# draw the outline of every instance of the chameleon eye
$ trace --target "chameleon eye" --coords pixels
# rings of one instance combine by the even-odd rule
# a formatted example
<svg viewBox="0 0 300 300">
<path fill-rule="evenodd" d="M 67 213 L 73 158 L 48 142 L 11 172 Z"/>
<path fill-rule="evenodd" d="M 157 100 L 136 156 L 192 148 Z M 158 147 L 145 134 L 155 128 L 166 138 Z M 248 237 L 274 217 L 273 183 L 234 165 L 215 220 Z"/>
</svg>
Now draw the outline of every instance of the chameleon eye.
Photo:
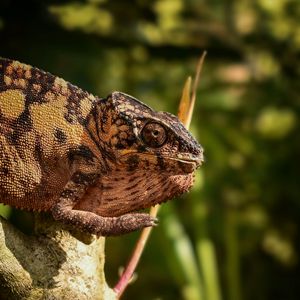
<svg viewBox="0 0 300 300">
<path fill-rule="evenodd" d="M 146 145 L 150 147 L 155 148 L 162 146 L 165 142 L 167 138 L 167 133 L 165 128 L 160 124 L 159 123 L 151 122 L 152 123 L 147 123 L 142 130 L 141 135 L 143 140 Z"/>
</svg>

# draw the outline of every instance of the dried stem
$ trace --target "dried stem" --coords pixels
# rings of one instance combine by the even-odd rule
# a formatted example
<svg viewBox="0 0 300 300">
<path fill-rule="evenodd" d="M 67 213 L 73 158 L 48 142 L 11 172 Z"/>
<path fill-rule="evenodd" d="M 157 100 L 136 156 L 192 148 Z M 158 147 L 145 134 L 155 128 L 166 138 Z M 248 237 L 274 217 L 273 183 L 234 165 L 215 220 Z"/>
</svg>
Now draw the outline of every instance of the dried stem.
<svg viewBox="0 0 300 300">
<path fill-rule="evenodd" d="M 179 106 L 178 117 L 188 130 L 189 128 L 196 99 L 196 93 L 200 77 L 200 75 L 205 56 L 206 56 L 206 51 L 204 51 L 199 60 L 197 65 L 195 79 L 193 83 L 192 93 L 191 88 L 192 80 L 190 76 L 186 81 L 183 90 L 182 95 Z M 144 228 L 138 240 L 134 249 L 131 257 L 120 279 L 114 288 L 118 298 L 120 298 L 128 285 L 136 268 L 152 230 L 152 227 Z M 158 213 L 160 205 L 156 205 L 150 209 L 150 216 L 156 217 Z"/>
<path fill-rule="evenodd" d="M 186 128 L 189 128 L 191 123 L 192 117 L 193 112 L 196 99 L 196 95 L 197 89 L 199 83 L 200 77 L 200 75 L 205 57 L 207 53 L 208 52 L 204 51 L 199 60 L 196 68 L 196 72 L 195 79 L 193 83 L 192 93 L 190 98 L 188 114 L 186 119 L 182 121 Z"/>
</svg>

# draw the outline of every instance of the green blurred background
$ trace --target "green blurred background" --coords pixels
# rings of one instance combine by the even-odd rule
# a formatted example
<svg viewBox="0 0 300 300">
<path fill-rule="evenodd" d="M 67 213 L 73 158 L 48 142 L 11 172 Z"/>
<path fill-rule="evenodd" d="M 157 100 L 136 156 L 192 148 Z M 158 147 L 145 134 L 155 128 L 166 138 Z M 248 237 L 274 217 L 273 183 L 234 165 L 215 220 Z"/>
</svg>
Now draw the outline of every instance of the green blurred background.
<svg viewBox="0 0 300 300">
<path fill-rule="evenodd" d="M 195 69 L 197 59 L 204 49 L 208 51 L 202 74 L 191 130 L 205 149 L 206 163 L 197 173 L 195 186 L 189 194 L 163 205 L 160 214 L 160 226 L 155 229 L 137 271 L 137 281 L 127 289 L 123 299 L 251 300 L 270 299 L 283 300 L 300 299 L 299 238 L 300 208 L 299 169 L 300 140 L 299 134 L 300 84 L 300 0 L 294 0 L 162 0 L 148 1 L 144 0 L 36 1 L 0 0 L 0 55 L 25 62 L 53 73 L 99 96 L 105 96 L 115 89 L 131 94 L 157 109 L 176 113 L 184 81 Z M 106 257 L 106 277 L 112 287 L 117 281 L 119 267 L 125 264 L 139 234 L 135 233 L 123 237 L 107 239 Z M 1 206 L 1 214 L 26 226 L 30 217 Z"/>
</svg>

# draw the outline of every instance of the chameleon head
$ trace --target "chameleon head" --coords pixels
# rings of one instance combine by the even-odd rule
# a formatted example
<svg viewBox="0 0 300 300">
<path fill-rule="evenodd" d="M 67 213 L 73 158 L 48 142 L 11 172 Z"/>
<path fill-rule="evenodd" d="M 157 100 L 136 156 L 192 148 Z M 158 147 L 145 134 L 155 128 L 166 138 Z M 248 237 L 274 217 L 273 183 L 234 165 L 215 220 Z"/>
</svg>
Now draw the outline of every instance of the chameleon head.
<svg viewBox="0 0 300 300">
<path fill-rule="evenodd" d="M 103 215 L 116 215 L 150 206 L 170 199 L 189 190 L 193 183 L 195 169 L 203 163 L 203 149 L 175 116 L 165 112 L 157 112 L 134 98 L 121 92 L 114 92 L 104 100 L 106 110 L 101 109 L 103 122 L 98 131 L 100 140 L 107 152 L 107 162 L 110 168 L 109 174 L 101 176 L 101 184 L 103 188 L 99 213 Z"/>
</svg>

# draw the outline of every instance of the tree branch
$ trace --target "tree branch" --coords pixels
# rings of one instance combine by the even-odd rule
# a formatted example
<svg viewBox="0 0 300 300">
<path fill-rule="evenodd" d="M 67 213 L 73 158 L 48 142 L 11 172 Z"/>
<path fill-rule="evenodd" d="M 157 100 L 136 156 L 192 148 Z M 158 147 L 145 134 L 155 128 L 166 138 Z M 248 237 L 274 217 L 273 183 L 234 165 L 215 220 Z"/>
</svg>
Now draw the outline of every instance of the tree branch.
<svg viewBox="0 0 300 300">
<path fill-rule="evenodd" d="M 0 216 L 0 298 L 17 300 L 22 299 L 116 299 L 115 295 L 111 289 L 109 289 L 105 281 L 104 270 L 104 249 L 105 239 L 75 231 L 60 223 L 55 221 L 47 214 L 35 214 L 35 235 L 31 236 L 25 235 L 14 227 Z"/>
</svg>

